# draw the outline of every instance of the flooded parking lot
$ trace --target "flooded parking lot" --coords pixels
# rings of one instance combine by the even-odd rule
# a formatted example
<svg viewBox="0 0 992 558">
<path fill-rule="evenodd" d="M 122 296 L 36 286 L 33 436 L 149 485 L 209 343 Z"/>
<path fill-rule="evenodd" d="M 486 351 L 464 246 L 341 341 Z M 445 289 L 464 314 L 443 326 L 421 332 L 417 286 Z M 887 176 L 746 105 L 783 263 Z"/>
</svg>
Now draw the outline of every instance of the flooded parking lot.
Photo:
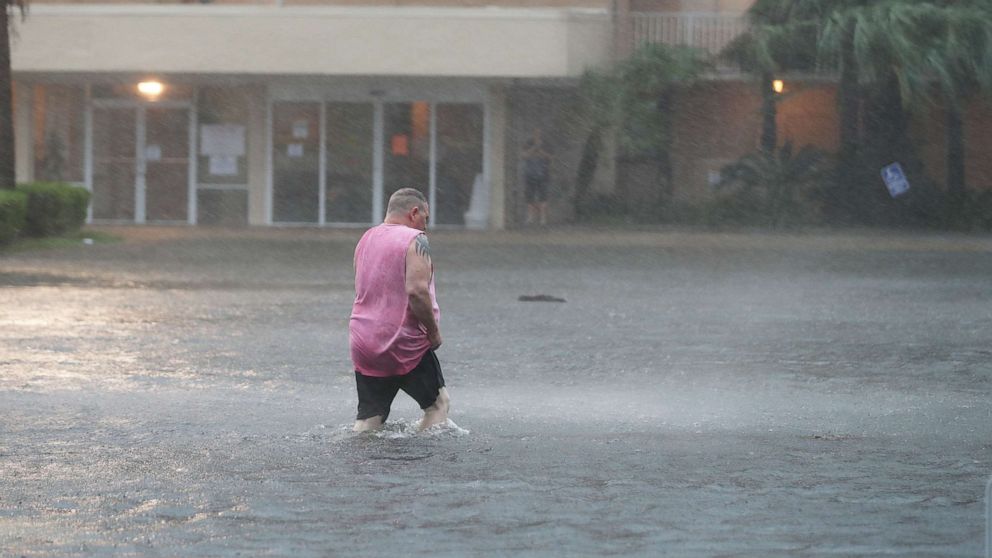
<svg viewBox="0 0 992 558">
<path fill-rule="evenodd" d="M 445 343 L 439 354 L 453 400 L 452 425 L 422 436 L 409 431 L 420 410 L 400 395 L 386 430 L 370 437 L 350 433 L 356 402 L 347 346 L 347 322 L 352 296 L 351 253 L 360 231 L 122 228 L 123 242 L 0 256 L 0 554 L 15 556 L 88 556 L 381 555 L 400 551 L 415 555 L 867 555 L 974 556 L 983 552 L 985 487 L 992 469 L 992 238 L 885 233 L 736 234 L 562 230 L 481 234 L 444 231 L 431 234 Z M 558 297 L 566 302 L 521 302 L 519 296 Z"/>
</svg>

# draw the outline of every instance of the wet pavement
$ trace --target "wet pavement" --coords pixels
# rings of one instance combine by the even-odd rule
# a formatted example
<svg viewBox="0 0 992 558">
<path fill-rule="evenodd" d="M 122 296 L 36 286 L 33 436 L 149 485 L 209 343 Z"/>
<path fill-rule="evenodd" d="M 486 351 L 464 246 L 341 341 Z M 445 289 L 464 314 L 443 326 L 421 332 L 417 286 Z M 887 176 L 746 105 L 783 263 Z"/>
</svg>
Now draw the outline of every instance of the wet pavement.
<svg viewBox="0 0 992 558">
<path fill-rule="evenodd" d="M 431 234 L 445 342 L 439 353 L 453 400 L 452 425 L 422 436 L 410 433 L 420 410 L 401 393 L 386 430 L 372 437 L 349 433 L 356 403 L 347 349 L 347 320 L 352 294 L 350 254 L 360 231 L 154 228 L 102 228 L 125 238 L 120 243 L 0 256 L 0 556 L 381 556 L 389 554 L 461 556 L 724 556 L 871 555 L 978 556 L 984 551 L 984 493 L 992 465 L 992 237 L 891 233 L 724 234 L 671 231 L 614 233 L 579 230 Z"/>
</svg>

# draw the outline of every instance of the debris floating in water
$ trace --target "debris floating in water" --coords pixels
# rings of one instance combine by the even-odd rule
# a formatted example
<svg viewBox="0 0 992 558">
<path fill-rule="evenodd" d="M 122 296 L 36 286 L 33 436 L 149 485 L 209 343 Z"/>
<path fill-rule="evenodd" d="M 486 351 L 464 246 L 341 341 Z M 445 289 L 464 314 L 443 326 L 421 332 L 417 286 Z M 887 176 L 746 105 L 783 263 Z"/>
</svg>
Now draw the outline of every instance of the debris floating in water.
<svg viewBox="0 0 992 558">
<path fill-rule="evenodd" d="M 563 298 L 545 294 L 539 294 L 537 295 L 523 295 L 519 296 L 518 300 L 525 302 L 558 302 L 563 303 L 567 301 Z"/>
</svg>

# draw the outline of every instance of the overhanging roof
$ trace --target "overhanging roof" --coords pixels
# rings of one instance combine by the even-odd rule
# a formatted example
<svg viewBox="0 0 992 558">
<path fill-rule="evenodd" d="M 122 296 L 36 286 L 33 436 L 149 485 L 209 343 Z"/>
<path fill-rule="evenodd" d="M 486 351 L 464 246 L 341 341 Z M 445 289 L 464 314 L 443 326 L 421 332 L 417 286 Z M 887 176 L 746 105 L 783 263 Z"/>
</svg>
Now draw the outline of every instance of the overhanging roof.
<svg viewBox="0 0 992 558">
<path fill-rule="evenodd" d="M 60 73 L 148 72 L 268 75 L 367 75 L 550 78 L 579 76 L 586 67 L 604 63 L 610 56 L 611 34 L 609 15 L 603 10 L 573 9 L 281 7 L 273 6 L 132 5 L 32 5 L 26 20 L 16 22 L 18 36 L 13 47 L 14 72 Z"/>
</svg>

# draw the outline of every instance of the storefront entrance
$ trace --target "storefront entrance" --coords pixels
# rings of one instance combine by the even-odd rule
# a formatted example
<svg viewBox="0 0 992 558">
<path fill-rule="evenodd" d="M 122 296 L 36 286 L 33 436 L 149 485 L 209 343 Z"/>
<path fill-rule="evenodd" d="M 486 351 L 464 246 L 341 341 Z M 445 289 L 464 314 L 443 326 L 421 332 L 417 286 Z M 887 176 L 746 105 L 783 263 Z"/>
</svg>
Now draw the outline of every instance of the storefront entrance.
<svg viewBox="0 0 992 558">
<path fill-rule="evenodd" d="M 189 222 L 191 195 L 191 106 L 185 103 L 167 102 L 146 103 L 110 100 L 94 100 L 90 108 L 92 160 L 87 169 L 87 183 L 92 184 L 92 220 L 100 221 L 144 223 L 149 222 L 167 223 Z"/>
<path fill-rule="evenodd" d="M 85 158 L 82 178 L 93 194 L 90 219 L 95 222 L 312 225 L 325 226 L 364 226 L 382 221 L 389 196 L 399 188 L 414 187 L 428 195 L 432 217 L 430 226 L 482 228 L 489 226 L 489 184 L 486 178 L 486 116 L 484 94 L 475 89 L 449 91 L 405 92 L 394 95 L 328 90 L 315 94 L 300 86 L 270 86 L 267 92 L 217 86 L 168 86 L 164 99 L 141 99 L 125 86 L 91 86 L 86 95 L 83 139 Z M 259 105 L 267 96 L 268 106 Z"/>
<path fill-rule="evenodd" d="M 484 226 L 487 215 L 478 210 L 483 198 L 489 195 L 483 176 L 484 111 L 480 103 L 437 103 L 425 101 L 395 102 L 317 102 L 275 101 L 272 107 L 272 221 L 277 224 L 364 225 L 382 220 L 386 200 L 396 189 L 414 186 L 428 195 L 432 209 L 432 226 Z M 473 214 L 473 196 L 476 210 Z"/>
</svg>

